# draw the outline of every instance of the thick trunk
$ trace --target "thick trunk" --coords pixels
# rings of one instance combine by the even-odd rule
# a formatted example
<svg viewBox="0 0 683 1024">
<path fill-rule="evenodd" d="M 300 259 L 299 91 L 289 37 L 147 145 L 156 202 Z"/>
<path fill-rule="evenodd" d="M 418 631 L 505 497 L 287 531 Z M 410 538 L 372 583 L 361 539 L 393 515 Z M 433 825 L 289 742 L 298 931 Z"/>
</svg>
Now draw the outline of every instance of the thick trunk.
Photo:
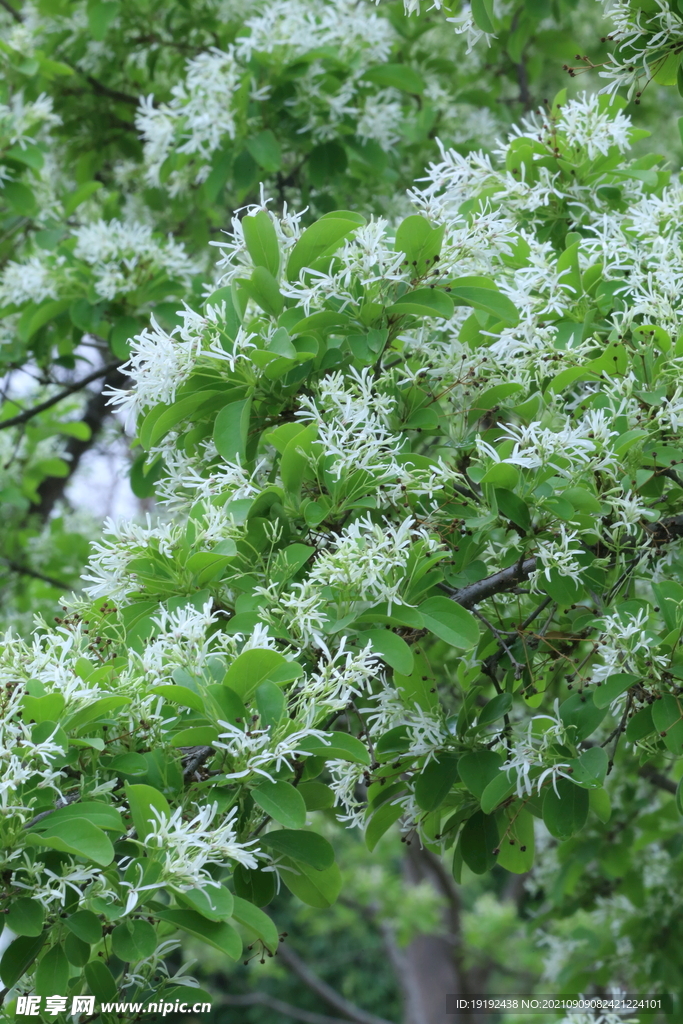
<svg viewBox="0 0 683 1024">
<path fill-rule="evenodd" d="M 455 884 L 447 876 L 440 861 L 437 857 L 413 843 L 408 849 L 403 871 L 408 885 L 415 885 L 428 881 L 446 900 L 444 911 L 444 935 L 417 935 L 402 953 L 403 969 L 398 976 L 403 990 L 406 1024 L 454 1024 L 455 1018 L 446 1014 L 446 995 L 462 995 L 463 989 L 459 960 L 460 920 L 460 904 Z"/>
<path fill-rule="evenodd" d="M 465 970 L 462 960 L 461 906 L 458 889 L 449 872 L 437 856 L 413 843 L 408 849 L 403 868 L 407 886 L 428 881 L 444 899 L 443 924 L 442 934 L 417 936 L 403 951 L 392 945 L 391 936 L 385 935 L 387 950 L 392 961 L 403 996 L 404 1012 L 404 1024 L 488 1024 L 488 1015 L 473 1015 L 463 1012 L 454 1015 L 446 1013 L 446 997 L 478 994 L 485 991 L 486 969 Z"/>
</svg>

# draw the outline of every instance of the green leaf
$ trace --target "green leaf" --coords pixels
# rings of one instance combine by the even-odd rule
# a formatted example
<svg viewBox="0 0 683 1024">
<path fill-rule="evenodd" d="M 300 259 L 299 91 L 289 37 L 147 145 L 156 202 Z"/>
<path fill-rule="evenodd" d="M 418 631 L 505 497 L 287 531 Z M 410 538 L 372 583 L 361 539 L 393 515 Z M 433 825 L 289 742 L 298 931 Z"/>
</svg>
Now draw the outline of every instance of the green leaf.
<svg viewBox="0 0 683 1024">
<path fill-rule="evenodd" d="M 423 769 L 414 784 L 414 793 L 416 801 L 419 807 L 428 812 L 434 810 L 442 804 L 454 784 L 459 779 L 458 768 L 458 757 L 454 754 L 440 752 L 437 760 L 432 760 Z"/>
<path fill-rule="evenodd" d="M 216 416 L 213 434 L 213 439 L 219 454 L 228 462 L 233 463 L 239 460 L 244 463 L 251 410 L 251 399 L 245 399 L 229 403 Z"/>
<path fill-rule="evenodd" d="M 244 217 L 241 222 L 247 249 L 255 266 L 264 268 L 271 274 L 273 278 L 277 278 L 280 262 L 280 251 L 276 232 L 271 218 L 265 210 L 261 210 L 257 214 Z"/>
<path fill-rule="evenodd" d="M 21 936 L 13 940 L 5 950 L 0 961 L 0 976 L 6 988 L 12 988 L 33 964 L 46 940 L 49 932 L 45 931 L 41 935 L 34 937 Z"/>
<path fill-rule="evenodd" d="M 498 291 L 491 282 L 492 287 L 481 287 L 480 285 L 468 283 L 468 279 L 464 278 L 451 282 L 450 287 L 450 296 L 456 304 L 469 306 L 475 309 L 481 310 L 494 316 L 500 320 L 513 325 L 519 322 L 519 314 L 516 308 L 509 298 Z"/>
<path fill-rule="evenodd" d="M 242 952 L 242 941 L 236 930 L 228 923 L 211 921 L 192 910 L 178 910 L 172 909 L 164 910 L 154 909 L 155 916 L 161 920 L 171 924 L 224 953 L 233 960 L 238 960 Z"/>
<path fill-rule="evenodd" d="M 501 462 L 492 464 L 481 479 L 480 483 L 485 484 L 493 484 L 496 490 L 500 488 L 509 490 L 515 487 L 519 483 L 520 477 L 520 473 L 517 467 L 509 463 Z"/>
<path fill-rule="evenodd" d="M 606 710 L 597 708 L 590 697 L 575 692 L 560 707 L 560 718 L 569 731 L 569 739 L 575 743 L 587 739 L 598 727 L 606 716 Z"/>
<path fill-rule="evenodd" d="M 265 945 L 270 952 L 275 952 L 279 944 L 279 933 L 273 921 L 268 915 L 248 901 L 236 896 L 234 900 L 234 906 L 232 916 L 234 920 L 251 930 Z"/>
<path fill-rule="evenodd" d="M 98 719 L 108 717 L 112 711 L 117 710 L 131 703 L 131 699 L 123 695 L 113 695 L 100 698 L 70 715 L 64 724 L 70 732 L 77 731 L 83 726 Z"/>
<path fill-rule="evenodd" d="M 118 987 L 111 972 L 105 963 L 100 959 L 94 959 L 85 965 L 84 972 L 86 981 L 91 992 L 99 1000 L 115 1000 L 118 996 Z"/>
<path fill-rule="evenodd" d="M 182 730 L 174 734 L 171 739 L 170 744 L 172 748 L 195 746 L 204 746 L 211 745 L 218 737 L 219 732 L 217 728 L 213 726 L 194 726 Z"/>
<path fill-rule="evenodd" d="M 503 761 L 499 754 L 490 750 L 478 750 L 464 755 L 459 759 L 458 770 L 460 778 L 475 797 L 480 800 L 485 789 L 492 780 L 505 773 L 500 771 Z"/>
<path fill-rule="evenodd" d="M 21 331 L 22 340 L 29 341 L 37 331 L 54 318 L 64 313 L 70 304 L 69 299 L 59 299 L 45 303 L 38 308 L 30 320 L 25 330 Z"/>
<path fill-rule="evenodd" d="M 91 911 L 87 910 L 80 910 L 68 916 L 64 922 L 67 928 L 82 941 L 91 945 L 98 943 L 102 936 L 102 926 L 100 921 L 96 915 Z"/>
<path fill-rule="evenodd" d="M 157 811 L 162 817 L 170 818 L 171 812 L 168 802 L 160 791 L 148 785 L 125 783 L 125 790 L 138 840 L 144 840 L 152 831 L 151 822 L 158 822 L 159 818 L 153 811 Z"/>
<path fill-rule="evenodd" d="M 252 300 L 256 302 L 265 313 L 272 317 L 277 317 L 281 314 L 284 307 L 284 299 L 281 293 L 277 282 L 271 272 L 263 266 L 255 267 L 249 280 L 241 280 L 240 284 Z M 268 351 L 272 350 L 272 346 Z"/>
<path fill-rule="evenodd" d="M 99 0 L 89 0 L 87 7 L 88 24 L 92 37 L 97 41 L 102 41 L 105 37 L 109 27 L 119 12 L 120 4 L 117 0 L 107 0 L 107 2 L 99 2 Z"/>
<path fill-rule="evenodd" d="M 293 860 L 306 864 L 317 870 L 324 870 L 330 867 L 334 862 L 334 851 L 329 842 L 316 832 L 297 830 L 282 829 L 265 834 L 261 839 L 261 845 L 273 850 L 286 856 Z"/>
<path fill-rule="evenodd" d="M 109 339 L 109 344 L 113 354 L 119 359 L 128 359 L 130 355 L 130 340 L 140 333 L 140 323 L 132 317 L 128 316 L 117 318 L 117 320 L 112 329 Z"/>
<path fill-rule="evenodd" d="M 299 495 L 309 463 L 309 457 L 312 452 L 312 446 L 317 436 L 317 424 L 310 424 L 302 430 L 296 433 L 287 444 L 282 455 L 280 466 L 280 473 L 284 487 L 290 494 Z"/>
<path fill-rule="evenodd" d="M 260 719 L 260 728 L 267 728 L 276 726 L 282 718 L 286 707 L 286 699 L 281 687 L 269 679 L 267 679 L 257 687 L 254 696 Z"/>
<path fill-rule="evenodd" d="M 149 692 L 157 694 L 162 696 L 171 703 L 180 705 L 202 713 L 204 712 L 204 702 L 200 695 L 187 687 L 175 684 L 161 684 L 151 688 Z M 130 755 L 119 755 L 124 757 Z"/>
<path fill-rule="evenodd" d="M 334 807 L 334 794 L 330 787 L 318 781 L 312 780 L 300 783 L 298 790 L 302 795 L 307 810 L 312 811 Z"/>
<path fill-rule="evenodd" d="M 464 650 L 468 650 L 474 647 L 479 641 L 479 627 L 473 614 L 448 598 L 437 596 L 429 599 L 419 606 L 419 610 L 424 619 L 425 627 L 438 637 L 454 647 Z"/>
<path fill-rule="evenodd" d="M 504 488 L 495 488 L 495 497 L 498 508 L 502 515 L 518 526 L 526 532 L 530 531 L 531 525 L 531 518 L 528 506 L 524 501 L 511 491 Z"/>
<path fill-rule="evenodd" d="M 517 780 L 517 769 L 510 769 L 509 775 L 507 771 L 499 771 L 485 787 L 481 795 L 481 809 L 486 814 L 490 814 L 505 800 L 515 791 Z"/>
<path fill-rule="evenodd" d="M 51 831 L 61 823 L 67 823 L 76 818 L 84 818 L 99 828 L 119 834 L 125 831 L 125 826 L 118 810 L 110 805 L 96 801 L 85 801 L 75 802 L 67 806 L 55 810 L 32 826 L 32 831 Z"/>
<path fill-rule="evenodd" d="M 156 931 L 150 923 L 141 919 L 128 920 L 116 926 L 113 931 L 111 937 L 112 948 L 115 955 L 121 960 L 133 964 L 144 958 L 151 956 L 157 945 Z"/>
<path fill-rule="evenodd" d="M 267 906 L 275 896 L 276 886 L 274 874 L 260 869 L 249 869 L 238 863 L 234 868 L 233 878 L 236 895 L 259 907 Z"/>
<path fill-rule="evenodd" d="M 31 217 L 38 211 L 38 205 L 33 192 L 29 187 L 21 182 L 8 181 L 4 181 L 2 192 L 4 198 L 13 211 L 20 216 Z"/>
<path fill-rule="evenodd" d="M 61 945 L 55 945 L 46 952 L 38 963 L 35 979 L 35 993 L 42 996 L 59 995 L 66 995 L 70 971 L 68 961 Z"/>
<path fill-rule="evenodd" d="M 683 754 L 683 710 L 679 699 L 671 694 L 665 693 L 651 705 L 653 724 L 658 733 L 663 737 L 665 745 L 670 752 L 676 755 Z"/>
<path fill-rule="evenodd" d="M 5 924 L 15 935 L 36 937 L 42 934 L 44 922 L 44 910 L 42 904 L 36 900 L 24 897 L 20 897 L 10 904 L 5 920 Z"/>
<path fill-rule="evenodd" d="M 90 958 L 90 945 L 80 939 L 74 933 L 68 933 L 64 939 L 64 949 L 65 955 L 69 963 L 77 967 L 84 967 L 88 962 Z"/>
<path fill-rule="evenodd" d="M 454 308 L 453 301 L 446 293 L 435 288 L 421 288 L 408 292 L 387 309 L 387 313 L 391 316 L 410 315 L 442 318 L 449 319 L 453 316 Z"/>
<path fill-rule="evenodd" d="M 460 837 L 459 846 L 464 861 L 474 874 L 484 874 L 492 868 L 497 860 L 494 851 L 498 846 L 499 836 L 498 825 L 494 815 L 486 815 L 479 809 L 465 823 Z"/>
<path fill-rule="evenodd" d="M 291 282 L 297 281 L 302 270 L 311 266 L 320 257 L 333 254 L 347 237 L 351 236 L 359 224 L 341 217 L 323 217 L 305 230 L 300 238 L 291 250 L 287 265 L 287 279 Z"/>
<path fill-rule="evenodd" d="M 634 714 L 628 722 L 625 733 L 626 739 L 632 743 L 636 743 L 652 733 L 655 727 L 652 716 L 652 706 L 647 706 Z"/>
<path fill-rule="evenodd" d="M 471 0 L 470 6 L 473 20 L 476 26 L 483 31 L 489 34 L 494 34 L 495 30 L 492 20 L 493 16 L 492 12 L 493 8 L 492 0 Z"/>
<path fill-rule="evenodd" d="M 25 720 L 37 722 L 52 721 L 57 721 L 65 706 L 64 697 L 59 693 L 53 693 L 40 697 L 34 697 L 27 695 L 22 699 L 22 704 Z"/>
<path fill-rule="evenodd" d="M 325 735 L 329 740 L 328 744 L 317 737 L 309 736 L 302 740 L 300 746 L 302 751 L 317 756 L 323 757 L 327 760 L 335 760 L 340 759 L 370 766 L 370 757 L 367 747 L 357 737 L 341 732 L 332 732 Z"/>
<path fill-rule="evenodd" d="M 241 653 L 230 666 L 223 682 L 244 701 L 249 700 L 259 685 L 268 678 L 279 668 L 286 664 L 286 659 L 279 652 L 268 649 L 254 648 Z"/>
<path fill-rule="evenodd" d="M 556 778 L 557 793 L 552 785 L 547 789 L 543 802 L 543 820 L 551 835 L 560 839 L 567 839 L 582 829 L 586 822 L 589 808 L 589 796 L 587 790 L 563 778 Z"/>
<path fill-rule="evenodd" d="M 372 629 L 357 634 L 357 640 L 361 647 L 365 647 L 369 640 L 374 651 L 378 653 L 389 666 L 403 675 L 411 675 L 414 665 L 414 658 L 410 647 L 403 638 L 387 629 Z"/>
<path fill-rule="evenodd" d="M 306 807 L 303 799 L 299 792 L 288 782 L 280 781 L 273 782 L 266 780 L 250 792 L 255 803 L 271 817 L 287 829 L 300 829 L 304 827 L 306 820 Z"/>
<path fill-rule="evenodd" d="M 323 870 L 317 870 L 305 863 L 292 861 L 285 857 L 280 860 L 281 877 L 288 889 L 304 903 L 318 909 L 327 909 L 334 904 L 341 890 L 342 884 L 342 879 L 339 867 L 334 863 Z"/>
<path fill-rule="evenodd" d="M 514 804 L 499 816 L 498 826 L 501 834 L 499 842 L 500 852 L 497 859 L 498 865 L 513 873 L 523 874 L 529 871 L 533 865 L 534 855 L 534 826 L 533 815 L 525 808 Z"/>
<path fill-rule="evenodd" d="M 279 170 L 282 164 L 282 154 L 280 144 L 272 130 L 266 129 L 246 140 L 245 144 L 248 151 L 259 166 L 269 173 Z"/>
<path fill-rule="evenodd" d="M 346 150 L 337 142 L 332 141 L 316 145 L 309 155 L 307 161 L 307 167 L 312 184 L 318 188 L 328 187 L 331 179 L 344 173 L 348 165 Z"/>
<path fill-rule="evenodd" d="M 596 815 L 601 822 L 606 823 L 611 819 L 611 801 L 608 793 L 602 786 L 588 791 L 590 808 Z"/>
<path fill-rule="evenodd" d="M 372 816 L 366 828 L 365 835 L 365 841 L 367 849 L 372 853 L 380 839 L 401 816 L 404 812 L 402 805 L 387 803 L 381 806 Z"/>
<path fill-rule="evenodd" d="M 104 867 L 108 866 L 114 859 L 114 849 L 111 842 L 104 832 L 85 818 L 74 817 L 66 821 L 60 821 L 49 830 L 45 830 L 43 833 L 31 832 L 26 835 L 25 840 L 27 844 L 47 847 L 62 852 L 78 856 Z"/>
<path fill-rule="evenodd" d="M 606 708 L 627 689 L 639 681 L 641 677 L 628 673 L 617 673 L 610 676 L 602 683 L 593 690 L 593 701 L 596 707 L 601 708 Z"/>
<path fill-rule="evenodd" d="M 478 727 L 488 725 L 504 716 L 509 711 L 512 706 L 512 695 L 508 693 L 503 693 L 497 695 L 484 706 L 478 715 L 477 722 Z"/>
<path fill-rule="evenodd" d="M 4 154 L 5 159 L 13 160 L 37 170 L 41 169 L 44 164 L 44 158 L 43 153 L 39 147 L 35 145 L 27 144 L 24 140 L 24 148 L 18 145 L 10 147 Z"/>
<path fill-rule="evenodd" d="M 223 885 L 216 885 L 206 884 L 201 888 L 192 889 L 185 892 L 174 892 L 177 902 L 201 915 L 209 920 L 216 921 L 226 920 L 233 916 L 234 898 L 231 892 Z"/>
<path fill-rule="evenodd" d="M 371 66 L 362 74 L 361 79 L 384 87 L 391 88 L 417 95 L 421 94 L 425 88 L 425 82 L 421 75 L 409 66 L 403 63 L 388 63 Z"/>
<path fill-rule="evenodd" d="M 679 68 L 681 67 L 681 54 L 676 49 L 672 52 L 668 53 L 662 61 L 653 62 L 656 69 L 653 76 L 655 82 L 660 85 L 667 86 L 675 85 L 677 81 Z"/>
<path fill-rule="evenodd" d="M 572 778 L 575 783 L 587 784 L 594 787 L 603 784 L 608 768 L 608 757 L 604 748 L 595 746 L 583 751 L 577 760 L 572 759 L 571 764 L 574 769 Z"/>
<path fill-rule="evenodd" d="M 134 776 L 139 775 L 145 775 L 148 770 L 148 766 L 147 762 L 143 756 L 133 752 L 117 755 L 107 764 L 108 770 Z"/>
<path fill-rule="evenodd" d="M 69 217 L 79 206 L 102 188 L 102 183 L 98 181 L 88 181 L 79 186 L 65 198 L 63 204 L 65 217 Z M 112 6 L 111 4 L 100 6 Z"/>
</svg>

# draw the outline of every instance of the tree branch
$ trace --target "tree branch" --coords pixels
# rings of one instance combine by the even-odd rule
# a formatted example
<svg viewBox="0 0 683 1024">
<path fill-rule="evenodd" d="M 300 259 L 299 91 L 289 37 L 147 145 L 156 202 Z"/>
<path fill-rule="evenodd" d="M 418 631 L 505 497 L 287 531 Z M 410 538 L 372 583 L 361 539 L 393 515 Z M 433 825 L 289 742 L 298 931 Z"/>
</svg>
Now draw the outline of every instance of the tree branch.
<svg viewBox="0 0 683 1024">
<path fill-rule="evenodd" d="M 484 579 L 468 585 L 457 590 L 449 590 L 449 596 L 460 605 L 468 609 L 481 602 L 501 592 L 512 589 L 519 583 L 528 578 L 536 567 L 536 557 L 531 557 Z"/>
<path fill-rule="evenodd" d="M 38 501 L 30 511 L 37 513 L 44 522 L 48 519 L 55 505 L 63 496 L 65 490 L 77 469 L 82 457 L 92 446 L 111 410 L 106 392 L 110 388 L 120 389 L 124 387 L 127 379 L 116 366 L 121 364 L 110 364 L 109 370 L 106 374 L 101 390 L 89 398 L 81 422 L 86 424 L 90 429 L 90 436 L 86 439 L 70 438 L 62 453 L 69 466 L 67 475 L 62 477 L 52 476 L 45 478 L 38 488 Z"/>
<path fill-rule="evenodd" d="M 14 8 L 10 4 L 7 0 L 0 0 L 0 4 L 13 18 L 19 24 L 23 23 L 23 16 Z"/>
<path fill-rule="evenodd" d="M 536 567 L 536 558 L 532 556 L 481 580 L 456 590 L 443 585 L 440 586 L 455 601 L 463 607 L 470 609 L 479 603 L 502 592 L 513 589 L 521 582 L 529 577 Z M 653 524 L 643 524 L 644 531 L 655 547 L 683 537 L 683 514 L 668 517 Z"/>
<path fill-rule="evenodd" d="M 138 106 L 139 100 L 137 97 L 119 91 L 108 87 L 90 75 L 85 75 L 86 79 L 96 93 L 110 98 L 117 101 Z"/>
<path fill-rule="evenodd" d="M 29 822 L 22 827 L 27 830 L 31 829 L 34 825 L 43 820 L 58 810 L 78 801 L 81 795 L 80 789 L 64 798 L 59 798 L 56 802 L 55 807 L 39 813 Z"/>
<path fill-rule="evenodd" d="M 18 415 L 6 420 L 0 421 L 0 430 L 8 429 L 25 423 L 70 395 L 81 390 L 90 383 L 116 370 L 123 364 L 120 360 L 106 365 L 98 369 L 79 381 L 69 385 L 60 392 L 36 406 L 26 410 Z"/>
<path fill-rule="evenodd" d="M 183 764 L 183 774 L 184 778 L 191 776 L 207 759 L 215 753 L 213 746 L 196 746 L 198 747 L 180 748 L 183 752 L 182 760 Z"/>
<path fill-rule="evenodd" d="M 677 789 L 677 784 L 672 780 L 649 765 L 644 765 L 639 769 L 638 774 L 655 786 L 675 796 Z"/>
<path fill-rule="evenodd" d="M 221 1003 L 230 1006 L 239 1006 L 262 1005 L 276 1012 L 308 1024 L 348 1024 L 348 1018 L 332 1017 L 303 1009 L 262 992 L 255 992 L 250 994 L 233 996 L 227 995 L 222 996 Z"/>
<path fill-rule="evenodd" d="M 280 945 L 277 954 L 290 969 L 305 985 L 336 1010 L 344 1015 L 355 1024 L 392 1024 L 386 1020 L 366 1011 L 352 1003 L 325 982 L 288 946 Z"/>
<path fill-rule="evenodd" d="M 69 585 L 55 578 L 14 562 L 10 559 L 1 558 L 1 561 L 8 569 L 18 574 L 23 575 L 40 580 L 64 591 L 68 591 L 70 589 Z"/>
</svg>

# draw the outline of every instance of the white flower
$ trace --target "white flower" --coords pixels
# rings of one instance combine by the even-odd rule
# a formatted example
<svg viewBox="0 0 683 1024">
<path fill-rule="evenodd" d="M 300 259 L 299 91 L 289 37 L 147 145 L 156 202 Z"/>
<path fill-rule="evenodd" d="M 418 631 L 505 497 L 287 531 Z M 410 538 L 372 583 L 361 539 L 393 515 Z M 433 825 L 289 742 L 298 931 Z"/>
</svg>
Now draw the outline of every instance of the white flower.
<svg viewBox="0 0 683 1024">
<path fill-rule="evenodd" d="M 197 814 L 190 820 L 186 822 L 183 807 L 178 807 L 169 817 L 161 813 L 155 807 L 151 808 L 153 816 L 148 820 L 151 827 L 143 843 L 150 851 L 160 851 L 157 855 L 162 865 L 161 884 L 169 883 L 182 891 L 188 891 L 206 884 L 217 884 L 206 869 L 209 864 L 224 866 L 227 859 L 252 869 L 257 866 L 256 854 L 260 851 L 254 849 L 257 839 L 241 844 L 236 837 L 236 821 L 237 807 L 233 807 L 222 821 L 214 823 L 218 815 L 218 804 L 195 805 Z"/>
<path fill-rule="evenodd" d="M 582 553 L 584 549 L 576 532 L 567 530 L 564 524 L 560 524 L 559 537 L 550 542 L 540 541 L 535 554 L 543 567 L 542 572 L 546 579 L 550 581 L 552 569 L 556 571 L 559 575 L 578 580 L 581 572 L 581 565 L 576 559 L 576 555 Z M 533 581 L 537 580 L 542 571 L 537 569 L 530 577 Z"/>
</svg>

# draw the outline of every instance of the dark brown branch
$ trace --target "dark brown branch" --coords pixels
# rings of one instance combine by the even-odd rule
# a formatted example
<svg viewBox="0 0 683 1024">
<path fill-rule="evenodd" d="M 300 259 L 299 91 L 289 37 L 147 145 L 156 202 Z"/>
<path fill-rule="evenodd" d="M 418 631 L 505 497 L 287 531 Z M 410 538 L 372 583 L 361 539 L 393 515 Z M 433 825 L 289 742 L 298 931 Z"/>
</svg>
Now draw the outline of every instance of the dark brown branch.
<svg viewBox="0 0 683 1024">
<path fill-rule="evenodd" d="M 83 389 L 90 383 L 116 370 L 122 365 L 121 360 L 101 367 L 84 378 L 66 387 L 60 392 L 36 406 L 26 410 L 18 415 L 6 420 L 0 421 L 0 430 L 8 429 L 12 427 L 24 424 L 42 412 L 57 404 L 65 398 Z"/>
<path fill-rule="evenodd" d="M 677 789 L 677 784 L 666 776 L 659 772 L 651 766 L 645 765 L 639 769 L 638 774 L 655 786 L 675 796 Z"/>
<path fill-rule="evenodd" d="M 352 1003 L 321 979 L 289 946 L 281 945 L 277 954 L 296 976 L 311 990 L 336 1010 L 344 1015 L 355 1024 L 392 1024 L 386 1020 L 366 1011 Z"/>
<path fill-rule="evenodd" d="M 183 754 L 183 774 L 184 778 L 191 776 L 207 759 L 215 753 L 214 747 L 209 746 L 197 746 L 199 747 L 182 748 Z"/>
<path fill-rule="evenodd" d="M 110 364 L 109 371 L 106 375 L 101 390 L 90 397 L 81 421 L 90 428 L 90 436 L 86 439 L 71 437 L 65 446 L 62 456 L 69 465 L 67 476 L 51 476 L 43 480 L 38 488 L 38 500 L 31 510 L 39 515 L 43 521 L 47 520 L 55 505 L 63 496 L 65 490 L 77 469 L 84 454 L 91 448 L 111 410 L 106 392 L 111 388 L 120 389 L 125 386 L 127 378 L 116 367 L 121 364 Z"/>
<path fill-rule="evenodd" d="M 239 1006 L 262 1005 L 276 1012 L 308 1024 L 348 1024 L 348 1018 L 332 1017 L 302 1009 L 262 992 L 255 992 L 250 994 L 233 996 L 223 995 L 220 1000 L 221 1004 L 231 1006 Z"/>
<path fill-rule="evenodd" d="M 9 559 L 3 559 L 0 561 L 10 570 L 18 574 L 27 576 L 47 583 L 64 591 L 68 591 L 70 588 L 69 584 L 63 582 L 55 578 L 32 569 L 26 566 L 23 566 Z"/>
<path fill-rule="evenodd" d="M 85 75 L 86 79 L 96 93 L 124 103 L 131 104 L 137 107 L 139 102 L 138 98 L 134 96 L 108 87 L 90 75 Z"/>
<path fill-rule="evenodd" d="M 14 8 L 10 4 L 7 0 L 0 0 L 0 4 L 14 19 L 19 24 L 23 23 L 23 16 Z"/>
<path fill-rule="evenodd" d="M 661 520 L 653 524 L 648 524 L 644 525 L 644 530 L 650 537 L 653 543 L 657 545 L 669 542 L 683 537 L 683 515 L 676 515 Z"/>
</svg>

